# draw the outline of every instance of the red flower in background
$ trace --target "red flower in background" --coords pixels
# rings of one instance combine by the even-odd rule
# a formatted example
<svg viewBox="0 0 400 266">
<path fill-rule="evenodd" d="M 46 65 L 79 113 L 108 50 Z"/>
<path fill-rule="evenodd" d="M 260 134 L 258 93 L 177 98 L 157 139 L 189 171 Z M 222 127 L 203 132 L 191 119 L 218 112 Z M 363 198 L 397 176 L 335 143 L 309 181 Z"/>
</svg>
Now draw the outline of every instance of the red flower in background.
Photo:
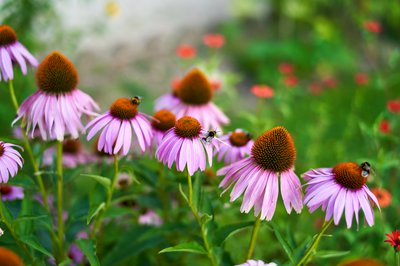
<svg viewBox="0 0 400 266">
<path fill-rule="evenodd" d="M 192 45 L 188 44 L 181 44 L 176 50 L 176 54 L 180 57 L 184 59 L 190 59 L 195 57 L 196 55 L 196 50 Z"/>
<path fill-rule="evenodd" d="M 389 238 L 384 241 L 385 242 L 391 243 L 389 244 L 394 247 L 394 248 L 397 253 L 400 249 L 400 235 L 398 230 L 394 231 L 392 231 L 391 234 L 387 234 L 385 235 Z"/>
<path fill-rule="evenodd" d="M 363 25 L 365 30 L 369 31 L 370 32 L 375 33 L 377 34 L 381 32 L 381 26 L 380 22 L 373 20 L 368 20 L 370 21 L 365 21 Z"/>
<path fill-rule="evenodd" d="M 274 95 L 274 91 L 271 87 L 264 85 L 255 85 L 251 88 L 251 92 L 256 96 L 260 98 L 272 98 Z"/>
<path fill-rule="evenodd" d="M 389 206 L 391 204 L 392 200 L 392 195 L 386 190 L 382 188 L 374 187 L 376 188 L 372 188 L 371 191 L 376 197 L 380 206 L 380 207 L 384 208 Z"/>
<path fill-rule="evenodd" d="M 293 73 L 294 72 L 294 68 L 293 64 L 288 63 L 284 62 L 284 63 L 279 64 L 278 68 L 281 74 L 288 75 Z"/>
<path fill-rule="evenodd" d="M 314 82 L 309 85 L 309 90 L 313 95 L 317 95 L 321 94 L 323 89 L 321 84 L 317 82 Z"/>
<path fill-rule="evenodd" d="M 333 77 L 328 77 L 326 78 L 322 81 L 323 85 L 327 87 L 328 88 L 332 89 L 336 88 L 338 84 L 337 80 Z"/>
<path fill-rule="evenodd" d="M 355 74 L 354 79 L 355 83 L 358 85 L 363 86 L 368 84 L 369 83 L 369 79 L 367 74 L 363 73 L 360 72 L 360 73 Z"/>
<path fill-rule="evenodd" d="M 175 90 L 178 89 L 181 81 L 181 79 L 177 78 L 176 78 L 172 80 L 171 83 L 171 88 Z"/>
<path fill-rule="evenodd" d="M 210 81 L 212 89 L 215 91 L 219 90 L 222 86 L 222 82 L 220 80 L 216 79 L 213 79 Z"/>
<path fill-rule="evenodd" d="M 287 76 L 283 79 L 285 80 L 283 81 L 285 85 L 289 87 L 293 87 L 297 85 L 298 84 L 298 80 L 296 76 Z"/>
<path fill-rule="evenodd" d="M 211 48 L 220 48 L 224 45 L 225 41 L 225 37 L 223 35 L 219 34 L 208 34 L 203 37 L 203 41 L 204 45 L 205 45 Z"/>
<path fill-rule="evenodd" d="M 387 103 L 387 108 L 390 112 L 395 113 L 400 113 L 400 99 L 396 100 L 389 100 Z"/>
<path fill-rule="evenodd" d="M 385 119 L 381 121 L 379 127 L 380 132 L 384 134 L 388 134 L 391 130 L 390 125 L 388 120 Z"/>
</svg>

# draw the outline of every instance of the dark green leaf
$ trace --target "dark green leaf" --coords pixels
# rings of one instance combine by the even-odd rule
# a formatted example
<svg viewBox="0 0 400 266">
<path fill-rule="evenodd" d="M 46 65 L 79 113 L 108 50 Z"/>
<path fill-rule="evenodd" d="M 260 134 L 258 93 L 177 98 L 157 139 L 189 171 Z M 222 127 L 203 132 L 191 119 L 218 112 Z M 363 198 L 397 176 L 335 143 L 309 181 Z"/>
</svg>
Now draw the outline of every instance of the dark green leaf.
<svg viewBox="0 0 400 266">
<path fill-rule="evenodd" d="M 52 257 L 52 254 L 44 248 L 43 247 L 35 238 L 26 236 L 27 237 L 24 237 L 20 238 L 20 240 L 29 246 L 38 251 L 42 253 L 47 256 Z"/>
<path fill-rule="evenodd" d="M 279 229 L 275 223 L 271 222 L 270 221 L 270 225 L 271 225 L 276 236 L 281 245 L 291 262 L 294 262 L 293 251 L 292 247 L 289 244 L 283 237 L 279 231 Z"/>
<path fill-rule="evenodd" d="M 96 206 L 91 207 L 88 214 L 87 219 L 87 224 L 90 224 L 91 220 L 105 207 L 105 203 L 103 201 L 101 204 L 96 207 Z"/>
<path fill-rule="evenodd" d="M 173 247 L 169 247 L 162 250 L 158 253 L 178 252 L 184 252 L 202 254 L 207 254 L 206 250 L 199 244 L 196 242 L 188 242 L 190 243 L 185 243 L 179 244 Z"/>
<path fill-rule="evenodd" d="M 320 251 L 316 251 L 318 252 L 315 254 L 316 257 L 321 258 L 330 258 L 341 257 L 346 255 L 350 253 L 350 251 L 337 251 L 324 250 Z"/>
<path fill-rule="evenodd" d="M 79 239 L 78 241 L 77 239 L 77 244 L 87 258 L 91 266 L 100 266 L 99 260 L 98 260 L 96 252 L 96 248 L 95 243 L 93 240 L 89 239 Z"/>
<path fill-rule="evenodd" d="M 226 225 L 218 229 L 215 233 L 214 241 L 215 245 L 215 246 L 219 246 L 229 237 L 236 233 L 245 228 L 253 225 L 254 223 L 253 221 L 249 221 L 249 222 L 238 223 L 234 224 Z"/>
<path fill-rule="evenodd" d="M 187 202 L 189 202 L 187 197 L 182 188 L 181 184 L 179 184 L 179 189 L 180 193 L 182 196 L 186 201 Z"/>
<path fill-rule="evenodd" d="M 103 186 L 108 190 L 110 187 L 111 182 L 109 178 L 97 175 L 87 174 L 81 174 L 81 176 L 88 177 L 94 180 Z"/>
</svg>

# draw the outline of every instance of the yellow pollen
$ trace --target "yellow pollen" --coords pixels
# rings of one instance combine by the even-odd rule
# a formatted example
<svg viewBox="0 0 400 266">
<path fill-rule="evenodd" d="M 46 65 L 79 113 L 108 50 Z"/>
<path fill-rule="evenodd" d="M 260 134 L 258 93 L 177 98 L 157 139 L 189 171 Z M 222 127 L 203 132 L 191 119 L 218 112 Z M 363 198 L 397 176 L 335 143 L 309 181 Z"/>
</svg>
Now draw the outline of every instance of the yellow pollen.
<svg viewBox="0 0 400 266">
<path fill-rule="evenodd" d="M 234 132 L 230 135 L 229 139 L 230 143 L 234 146 L 237 147 L 241 147 L 246 145 L 250 140 L 249 135 L 243 132 Z"/>
<path fill-rule="evenodd" d="M 362 188 L 364 184 L 365 184 L 367 179 L 362 176 L 362 168 L 357 164 L 353 162 L 343 162 L 345 163 L 340 163 L 336 165 L 333 169 L 333 173 L 334 173 L 336 178 L 336 182 L 346 188 L 356 190 Z"/>
<path fill-rule="evenodd" d="M 177 121 L 175 125 L 175 133 L 179 136 L 185 138 L 191 138 L 198 137 L 200 133 L 201 129 L 201 126 L 199 122 L 194 118 L 188 116 L 184 116 L 178 120 Z"/>
<path fill-rule="evenodd" d="M 171 112 L 167 110 L 161 110 L 157 112 L 152 116 L 157 120 L 151 122 L 153 127 L 154 128 L 160 131 L 164 132 L 170 129 L 175 126 L 176 120 L 176 116 Z"/>
<path fill-rule="evenodd" d="M 110 112 L 113 117 L 118 118 L 122 120 L 127 120 L 131 119 L 135 117 L 138 111 L 138 104 L 135 104 L 134 102 L 127 98 L 119 98 L 112 104 L 110 108 Z"/>
</svg>

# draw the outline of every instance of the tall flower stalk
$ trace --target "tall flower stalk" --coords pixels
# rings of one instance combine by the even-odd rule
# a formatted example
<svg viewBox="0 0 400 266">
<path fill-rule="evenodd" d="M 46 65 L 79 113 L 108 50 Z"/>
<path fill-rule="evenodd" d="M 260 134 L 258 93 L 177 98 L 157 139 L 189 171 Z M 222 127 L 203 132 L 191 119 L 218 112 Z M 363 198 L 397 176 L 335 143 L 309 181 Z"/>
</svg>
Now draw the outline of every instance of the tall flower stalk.
<svg viewBox="0 0 400 266">
<path fill-rule="evenodd" d="M 63 168 L 62 161 L 63 145 L 61 141 L 57 141 L 57 157 L 56 161 L 57 177 L 57 210 L 58 234 L 59 248 L 61 252 L 60 253 L 60 261 L 63 259 L 64 255 L 64 244 L 63 246 L 64 240 L 64 230 L 63 209 Z"/>
</svg>

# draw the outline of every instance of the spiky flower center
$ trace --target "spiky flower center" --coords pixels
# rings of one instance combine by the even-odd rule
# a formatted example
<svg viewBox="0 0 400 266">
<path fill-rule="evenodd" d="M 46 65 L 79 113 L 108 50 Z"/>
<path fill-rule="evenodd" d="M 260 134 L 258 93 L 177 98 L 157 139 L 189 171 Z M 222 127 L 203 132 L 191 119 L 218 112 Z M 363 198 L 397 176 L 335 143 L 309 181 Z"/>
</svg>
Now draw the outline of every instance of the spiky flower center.
<svg viewBox="0 0 400 266">
<path fill-rule="evenodd" d="M 11 193 L 12 191 L 12 187 L 8 185 L 1 185 L 0 187 L 0 191 L 1 195 L 7 195 Z"/>
<path fill-rule="evenodd" d="M 251 138 L 250 138 L 249 134 L 247 134 L 243 132 L 234 132 L 230 135 L 229 139 L 230 143 L 234 146 L 236 147 L 240 147 L 244 146 L 249 142 Z"/>
<path fill-rule="evenodd" d="M 153 128 L 154 128 L 160 131 L 164 132 L 170 129 L 175 126 L 176 120 L 176 116 L 171 112 L 167 110 L 161 110 L 157 112 L 152 116 L 157 120 L 153 120 L 152 123 Z"/>
<path fill-rule="evenodd" d="M 23 266 L 24 264 L 21 258 L 16 254 L 12 251 L 6 248 L 2 247 L 0 247 L 0 265 L 9 266 Z"/>
<path fill-rule="evenodd" d="M 4 143 L 0 142 L 0 157 L 4 154 L 5 150 Z"/>
<path fill-rule="evenodd" d="M 212 98 L 213 94 L 213 90 L 211 85 L 209 81 L 203 72 L 196 68 L 190 71 L 181 81 L 177 90 L 178 96 L 184 103 L 195 105 L 202 105 L 208 103 Z"/>
<path fill-rule="evenodd" d="M 177 121 L 175 125 L 175 133 L 179 136 L 185 138 L 191 138 L 198 137 L 200 133 L 201 129 L 201 126 L 199 122 L 194 118 L 188 116 L 184 116 L 178 120 Z"/>
<path fill-rule="evenodd" d="M 77 71 L 75 67 L 71 61 L 65 56 L 59 52 L 52 52 L 41 62 L 38 68 L 36 75 L 36 79 L 39 89 L 48 93 L 53 94 L 62 94 L 70 92 L 75 89 L 77 85 L 79 80 Z"/>
<path fill-rule="evenodd" d="M 78 140 L 68 139 L 63 142 L 63 152 L 65 153 L 72 154 L 76 154 L 80 152 L 82 146 L 80 141 Z"/>
<path fill-rule="evenodd" d="M 17 41 L 17 37 L 16 33 L 12 28 L 7 25 L 0 25 L 0 46 L 2 46 L 12 44 L 16 42 Z"/>
<path fill-rule="evenodd" d="M 296 152 L 294 143 L 291 136 L 287 130 L 283 126 L 279 126 L 269 130 L 265 132 L 255 140 L 254 144 L 251 151 L 252 154 L 256 163 L 265 169 L 276 172 L 282 172 L 293 168 L 296 157 Z"/>
<path fill-rule="evenodd" d="M 122 120 L 129 120 L 135 117 L 138 112 L 138 108 L 139 104 L 138 105 L 136 101 L 133 101 L 127 98 L 119 98 L 112 104 L 110 108 L 110 112 L 113 117 L 118 118 Z"/>
<path fill-rule="evenodd" d="M 333 169 L 333 173 L 335 174 L 336 182 L 346 188 L 354 190 L 361 189 L 366 182 L 366 178 L 362 176 L 362 168 L 357 164 L 353 162 L 343 162 L 345 163 L 340 163 L 336 165 Z"/>
</svg>

